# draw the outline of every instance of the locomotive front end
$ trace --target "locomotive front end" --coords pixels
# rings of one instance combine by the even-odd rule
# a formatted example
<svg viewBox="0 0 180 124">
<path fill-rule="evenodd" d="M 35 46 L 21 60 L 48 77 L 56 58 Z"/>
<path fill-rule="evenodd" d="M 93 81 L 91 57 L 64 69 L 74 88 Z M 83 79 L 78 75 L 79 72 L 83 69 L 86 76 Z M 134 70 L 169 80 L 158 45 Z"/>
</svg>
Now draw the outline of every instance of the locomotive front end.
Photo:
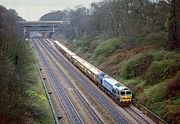
<svg viewBox="0 0 180 124">
<path fill-rule="evenodd" d="M 130 90 L 121 90 L 120 97 L 120 103 L 131 103 L 132 99 L 132 91 Z"/>
</svg>

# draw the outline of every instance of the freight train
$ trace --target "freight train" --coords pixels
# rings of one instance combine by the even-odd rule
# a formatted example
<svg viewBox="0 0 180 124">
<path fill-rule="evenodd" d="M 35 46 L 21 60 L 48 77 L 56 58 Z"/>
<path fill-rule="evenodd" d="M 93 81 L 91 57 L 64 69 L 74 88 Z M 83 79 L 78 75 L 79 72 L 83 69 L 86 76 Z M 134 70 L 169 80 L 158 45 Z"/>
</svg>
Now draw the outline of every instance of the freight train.
<svg viewBox="0 0 180 124">
<path fill-rule="evenodd" d="M 57 41 L 54 41 L 55 46 L 69 61 L 77 67 L 88 77 L 102 90 L 111 97 L 119 104 L 121 105 L 123 104 L 128 105 L 131 103 L 132 99 L 132 91 L 127 87 L 118 81 L 108 75 L 91 64 L 89 63 L 85 60 L 81 58 L 71 51 L 62 44 Z"/>
</svg>

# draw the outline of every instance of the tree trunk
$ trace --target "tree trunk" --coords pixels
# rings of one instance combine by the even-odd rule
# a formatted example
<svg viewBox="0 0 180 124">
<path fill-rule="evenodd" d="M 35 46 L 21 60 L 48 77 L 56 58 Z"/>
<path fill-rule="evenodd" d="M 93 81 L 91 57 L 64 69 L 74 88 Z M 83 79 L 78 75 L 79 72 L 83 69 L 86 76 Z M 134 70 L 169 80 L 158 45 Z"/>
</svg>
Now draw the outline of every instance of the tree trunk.
<svg viewBox="0 0 180 124">
<path fill-rule="evenodd" d="M 177 14 L 176 10 L 178 9 L 176 5 L 177 4 L 177 0 L 172 0 L 171 7 L 171 13 L 170 22 L 169 20 L 170 24 L 170 27 L 169 25 L 170 31 L 169 29 L 170 37 L 169 36 L 170 43 L 170 48 L 172 49 L 176 49 L 180 48 L 180 44 L 177 37 Z"/>
</svg>

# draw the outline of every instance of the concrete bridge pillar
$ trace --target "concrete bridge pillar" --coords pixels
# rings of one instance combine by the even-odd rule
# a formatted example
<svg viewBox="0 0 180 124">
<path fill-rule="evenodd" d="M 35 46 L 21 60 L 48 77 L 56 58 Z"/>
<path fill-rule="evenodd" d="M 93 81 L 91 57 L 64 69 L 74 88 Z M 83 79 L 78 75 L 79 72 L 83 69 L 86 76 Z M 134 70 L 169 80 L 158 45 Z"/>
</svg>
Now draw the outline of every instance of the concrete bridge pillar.
<svg viewBox="0 0 180 124">
<path fill-rule="evenodd" d="M 24 36 L 25 38 L 27 28 L 25 26 L 24 29 Z"/>
<path fill-rule="evenodd" d="M 30 32 L 29 32 L 27 27 L 24 27 L 24 36 L 25 38 L 29 38 L 30 36 Z"/>
</svg>

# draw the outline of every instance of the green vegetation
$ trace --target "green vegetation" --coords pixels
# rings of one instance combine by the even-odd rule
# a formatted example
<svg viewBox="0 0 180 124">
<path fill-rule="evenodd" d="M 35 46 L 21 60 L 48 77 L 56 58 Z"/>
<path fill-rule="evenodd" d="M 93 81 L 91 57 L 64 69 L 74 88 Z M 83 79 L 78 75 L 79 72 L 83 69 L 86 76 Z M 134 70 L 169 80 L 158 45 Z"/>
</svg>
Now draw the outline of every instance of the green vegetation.
<svg viewBox="0 0 180 124">
<path fill-rule="evenodd" d="M 120 80 L 122 80 L 125 82 L 129 82 L 126 85 L 130 87 L 134 92 L 134 97 L 140 102 L 157 114 L 168 121 L 172 121 L 172 120 L 177 122 L 178 118 L 179 117 L 174 115 L 177 115 L 180 111 L 179 109 L 180 105 L 180 94 L 179 90 L 180 86 L 178 82 L 180 81 L 179 71 L 180 69 L 180 54 L 177 52 L 161 51 L 157 50 L 153 50 L 145 53 L 140 53 L 121 64 L 119 70 Z M 145 56 L 150 56 L 146 59 Z M 148 63 L 145 63 L 147 59 Z M 130 79 L 132 80 L 127 80 Z"/>
<path fill-rule="evenodd" d="M 33 70 L 31 72 L 33 76 L 31 77 L 34 77 L 30 79 L 29 82 L 28 86 L 29 88 L 26 93 L 31 97 L 31 102 L 30 100 L 29 106 L 28 108 L 31 114 L 30 118 L 29 116 L 27 117 L 28 121 L 28 123 L 45 124 L 53 124 L 54 122 L 54 121 L 53 117 L 52 112 L 48 103 L 45 92 L 42 85 L 38 71 L 35 64 L 33 64 Z"/>
<path fill-rule="evenodd" d="M 134 98 L 143 104 L 164 119 L 170 123 L 179 123 L 180 107 L 179 91 L 180 87 L 179 84 L 180 56 L 179 52 L 180 48 L 180 31 L 178 30 L 180 26 L 180 12 L 179 14 L 180 2 L 177 0 L 173 0 L 167 1 L 163 0 L 157 1 L 147 0 L 143 1 L 137 0 L 104 0 L 104 1 L 92 3 L 89 9 L 80 5 L 73 10 L 64 10 L 66 19 L 72 22 L 67 26 L 63 26 L 61 31 L 52 36 L 56 39 L 60 37 L 65 40 L 66 45 L 73 51 L 113 77 L 122 81 L 133 90 Z M 52 15 L 51 21 L 53 19 Z"/>
<path fill-rule="evenodd" d="M 34 58 L 29 45 L 27 42 L 23 42 L 22 36 L 18 34 L 20 33 L 16 23 L 17 20 L 21 20 L 23 18 L 18 17 L 17 13 L 13 10 L 8 10 L 0 5 L 0 19 L 1 17 L 0 26 L 0 123 L 5 124 L 9 124 L 13 123 L 14 124 L 26 123 L 30 124 L 31 123 L 38 123 L 36 124 L 45 123 L 53 123 L 53 119 L 52 114 L 49 107 L 47 99 L 45 98 L 45 94 L 40 82 L 38 72 L 36 68 Z"/>
<path fill-rule="evenodd" d="M 149 66 L 153 60 L 153 56 L 151 54 L 147 53 L 142 53 L 140 54 L 139 54 L 133 57 L 126 62 L 122 63 L 119 68 L 120 68 L 120 76 L 127 79 L 134 78 L 144 74 L 147 70 Z"/>
<path fill-rule="evenodd" d="M 127 61 L 121 64 L 120 65 L 120 75 L 121 77 L 126 79 L 133 78 L 140 76 L 145 75 L 145 77 L 149 83 L 158 82 L 162 81 L 164 79 L 174 76 L 173 73 L 176 74 L 176 73 L 180 68 L 180 57 L 178 53 L 174 52 L 162 51 L 155 50 L 144 53 L 142 53 L 138 54 Z"/>
<path fill-rule="evenodd" d="M 31 50 L 28 44 L 11 40 L 1 40 L 1 48 L 4 49 L 6 47 L 7 51 L 1 51 L 0 58 L 1 58 L 0 65 L 1 69 L 0 74 L 0 80 L 1 84 L 0 91 L 1 96 L 0 101 L 1 110 L 0 112 L 2 123 L 22 123 L 20 122 L 29 123 L 53 123 L 53 117 L 51 112 L 49 106 L 47 99 L 45 97 L 44 89 L 42 88 L 37 69 L 36 68 L 32 53 L 30 52 Z M 5 46 L 6 44 L 8 47 Z"/>
<path fill-rule="evenodd" d="M 95 59 L 100 57 L 104 57 L 108 55 L 113 53 L 114 52 L 118 49 L 123 48 L 124 46 L 122 39 L 118 38 L 110 38 L 112 39 L 105 40 L 105 41 L 100 43 L 95 49 L 93 53 L 93 54 L 92 58 Z"/>
</svg>

